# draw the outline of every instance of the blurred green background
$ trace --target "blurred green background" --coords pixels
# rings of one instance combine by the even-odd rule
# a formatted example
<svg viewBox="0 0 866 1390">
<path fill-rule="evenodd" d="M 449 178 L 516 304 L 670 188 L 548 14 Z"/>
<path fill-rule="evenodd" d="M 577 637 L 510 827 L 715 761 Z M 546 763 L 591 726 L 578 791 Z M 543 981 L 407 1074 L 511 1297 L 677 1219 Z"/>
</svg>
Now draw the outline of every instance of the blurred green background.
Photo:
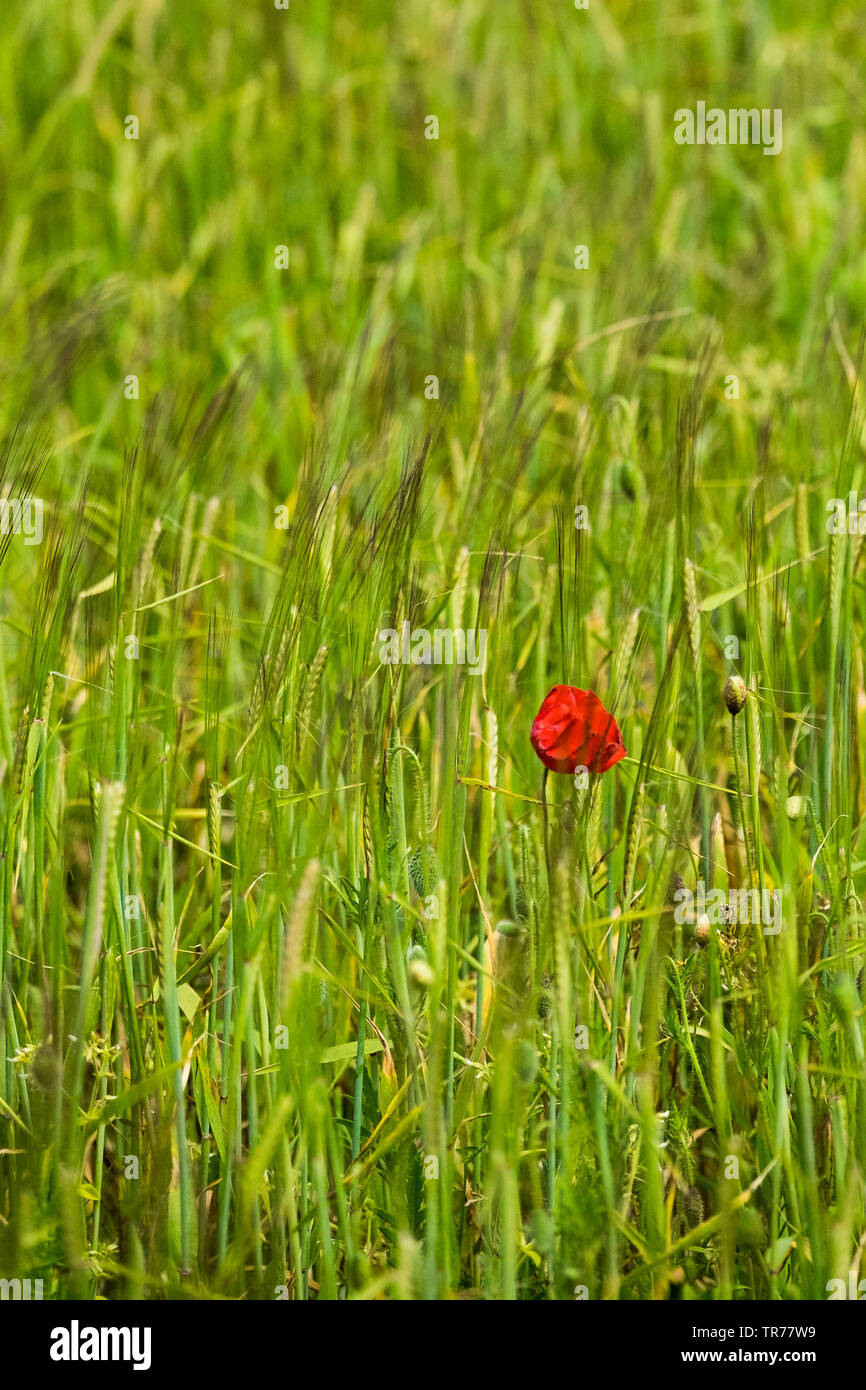
<svg viewBox="0 0 866 1390">
<path fill-rule="evenodd" d="M 603 4 L 446 3 L 249 5 L 78 0 L 70 6 L 15 0 L 6 7 L 0 69 L 0 182 L 2 186 L 0 328 L 4 412 L 43 410 L 79 467 L 102 465 L 110 475 L 115 444 L 133 437 L 157 392 L 182 380 L 210 392 L 243 364 L 254 367 L 260 477 L 278 492 L 288 490 L 311 439 L 327 440 L 329 456 L 342 456 L 389 419 L 395 449 L 406 431 L 424 432 L 436 410 L 423 398 L 426 375 L 440 377 L 440 406 L 457 434 L 470 426 L 477 391 L 546 384 L 579 400 L 601 389 L 627 392 L 637 357 L 649 357 L 661 391 L 677 388 L 687 352 L 708 320 L 719 327 L 724 367 L 742 377 L 740 414 L 759 422 L 780 390 L 808 390 L 834 305 L 853 353 L 864 304 L 864 33 L 857 5 L 791 3 Z M 784 152 L 770 159 L 759 148 L 681 147 L 673 141 L 673 112 L 703 99 L 709 105 L 783 108 Z M 689 307 L 684 319 L 613 336 L 574 357 L 572 350 L 592 333 L 633 315 Z M 140 376 L 140 403 L 123 399 L 128 374 Z M 589 269 L 572 266 L 577 244 L 589 247 Z M 289 247 L 289 270 L 274 269 L 276 246 Z M 439 140 L 424 139 L 427 115 L 438 118 Z M 138 118 L 139 139 L 123 138 L 127 115 Z M 449 470 L 446 430 L 439 467 Z"/>
</svg>

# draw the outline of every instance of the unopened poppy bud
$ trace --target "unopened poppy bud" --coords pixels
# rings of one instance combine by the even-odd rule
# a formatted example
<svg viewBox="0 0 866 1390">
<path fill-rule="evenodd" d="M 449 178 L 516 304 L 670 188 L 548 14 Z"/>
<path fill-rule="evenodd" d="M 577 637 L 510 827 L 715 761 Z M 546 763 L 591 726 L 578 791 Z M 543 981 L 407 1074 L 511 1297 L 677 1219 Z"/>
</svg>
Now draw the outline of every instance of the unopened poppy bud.
<svg viewBox="0 0 866 1390">
<path fill-rule="evenodd" d="M 498 922 L 496 926 L 496 934 L 507 939 L 512 939 L 521 936 L 524 930 L 522 926 L 519 924 L 507 919 L 503 919 Z"/>
<path fill-rule="evenodd" d="M 799 819 L 803 812 L 804 804 L 804 797 L 797 795 L 792 795 L 786 799 L 786 815 L 790 820 L 795 821 Z"/>
<path fill-rule="evenodd" d="M 724 702 L 729 712 L 735 716 L 743 709 L 746 703 L 747 693 L 745 684 L 741 677 L 734 675 L 727 679 L 724 689 Z"/>
<path fill-rule="evenodd" d="M 435 975 L 429 964 L 426 952 L 420 944 L 414 944 L 409 947 L 406 955 L 407 971 L 410 984 L 420 989 L 429 989 L 435 980 Z"/>
</svg>

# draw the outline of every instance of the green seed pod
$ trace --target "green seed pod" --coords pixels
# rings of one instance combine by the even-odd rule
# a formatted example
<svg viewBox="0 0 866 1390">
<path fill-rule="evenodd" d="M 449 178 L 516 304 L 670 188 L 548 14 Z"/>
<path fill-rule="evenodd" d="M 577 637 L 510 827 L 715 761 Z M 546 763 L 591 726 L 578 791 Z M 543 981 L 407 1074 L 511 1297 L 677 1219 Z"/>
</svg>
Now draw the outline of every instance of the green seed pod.
<svg viewBox="0 0 866 1390">
<path fill-rule="evenodd" d="M 430 845 L 423 845 L 415 850 L 409 860 L 409 873 L 410 881 L 416 893 L 423 899 L 434 893 L 441 877 L 440 865 L 435 849 Z"/>
<path fill-rule="evenodd" d="M 429 964 L 426 951 L 420 944 L 414 943 L 407 948 L 406 957 L 407 976 L 410 984 L 418 989 L 429 989 L 435 979 L 434 972 Z"/>
<path fill-rule="evenodd" d="M 519 924 L 507 919 L 501 919 L 496 926 L 496 932 L 500 935 L 506 938 L 515 938 L 523 934 L 524 928 Z"/>
</svg>

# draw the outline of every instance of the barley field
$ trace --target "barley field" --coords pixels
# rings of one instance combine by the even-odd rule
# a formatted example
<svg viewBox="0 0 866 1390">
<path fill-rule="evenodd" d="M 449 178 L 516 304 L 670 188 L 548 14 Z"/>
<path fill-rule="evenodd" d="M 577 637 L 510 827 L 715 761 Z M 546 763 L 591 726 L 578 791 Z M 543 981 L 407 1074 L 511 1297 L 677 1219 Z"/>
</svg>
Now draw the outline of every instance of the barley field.
<svg viewBox="0 0 866 1390">
<path fill-rule="evenodd" d="M 866 307 L 866 36 L 859 7 L 844 0 L 655 0 L 286 3 L 209 0 L 7 0 L 0 53 L 0 1189 L 0 1277 L 42 1281 L 44 1299 L 794 1301 L 854 1297 L 866 1271 L 866 669 L 866 499 L 862 329 Z M 588 696 L 573 697 L 574 748 L 545 767 L 535 718 L 555 686 L 595 693 L 617 756 L 604 770 L 581 732 Z M 726 130 L 752 140 L 698 140 L 709 110 L 774 112 L 775 130 L 734 120 Z M 676 135 L 681 111 L 696 112 L 694 144 Z"/>
</svg>

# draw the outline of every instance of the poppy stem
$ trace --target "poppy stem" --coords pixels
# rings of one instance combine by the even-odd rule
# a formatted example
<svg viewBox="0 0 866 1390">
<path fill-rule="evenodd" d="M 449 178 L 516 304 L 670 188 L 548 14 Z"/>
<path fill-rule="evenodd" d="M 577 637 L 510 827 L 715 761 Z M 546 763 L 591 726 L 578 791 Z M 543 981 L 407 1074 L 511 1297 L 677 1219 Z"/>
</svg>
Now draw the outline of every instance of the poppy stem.
<svg viewBox="0 0 866 1390">
<path fill-rule="evenodd" d="M 546 766 L 543 773 L 541 788 L 541 798 L 543 821 L 544 848 L 548 887 L 548 896 L 552 890 L 552 880 L 549 841 L 549 826 L 547 797 L 546 793 L 549 770 Z"/>
</svg>

